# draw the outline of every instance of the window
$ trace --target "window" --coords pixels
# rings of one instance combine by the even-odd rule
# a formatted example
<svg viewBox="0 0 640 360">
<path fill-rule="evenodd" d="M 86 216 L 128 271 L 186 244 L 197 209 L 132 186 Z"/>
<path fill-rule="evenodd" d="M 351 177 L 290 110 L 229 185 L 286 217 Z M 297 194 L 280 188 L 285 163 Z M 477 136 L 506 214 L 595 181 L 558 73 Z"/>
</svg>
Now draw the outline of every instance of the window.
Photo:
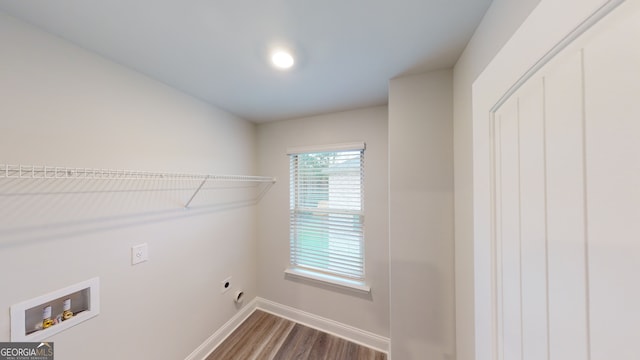
<svg viewBox="0 0 640 360">
<path fill-rule="evenodd" d="M 344 144 L 312 149 L 290 149 L 290 262 L 291 268 L 323 276 L 336 277 L 349 281 L 364 283 L 364 236 L 363 187 L 364 143 Z"/>
</svg>

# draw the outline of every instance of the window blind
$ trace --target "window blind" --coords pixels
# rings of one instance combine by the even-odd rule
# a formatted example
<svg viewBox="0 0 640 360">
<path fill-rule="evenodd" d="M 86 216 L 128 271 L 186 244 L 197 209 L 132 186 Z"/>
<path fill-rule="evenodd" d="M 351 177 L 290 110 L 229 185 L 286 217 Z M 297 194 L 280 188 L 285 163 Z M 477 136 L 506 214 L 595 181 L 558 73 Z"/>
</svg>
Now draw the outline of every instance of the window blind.
<svg viewBox="0 0 640 360">
<path fill-rule="evenodd" d="M 298 153 L 290 153 L 290 260 L 291 266 L 355 280 L 364 280 L 363 185 L 364 145 L 360 149 L 352 150 L 329 151 Z"/>
</svg>

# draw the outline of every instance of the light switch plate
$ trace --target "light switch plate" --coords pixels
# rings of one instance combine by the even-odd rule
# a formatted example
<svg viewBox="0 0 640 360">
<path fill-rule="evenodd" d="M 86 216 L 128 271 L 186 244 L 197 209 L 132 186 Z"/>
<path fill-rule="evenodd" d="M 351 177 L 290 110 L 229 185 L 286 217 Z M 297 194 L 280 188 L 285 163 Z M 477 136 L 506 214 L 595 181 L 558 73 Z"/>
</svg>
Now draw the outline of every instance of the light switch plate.
<svg viewBox="0 0 640 360">
<path fill-rule="evenodd" d="M 132 247 L 131 256 L 131 264 L 134 265 L 138 264 L 142 262 L 148 261 L 148 245 L 145 243 L 137 245 L 136 245 Z"/>
</svg>

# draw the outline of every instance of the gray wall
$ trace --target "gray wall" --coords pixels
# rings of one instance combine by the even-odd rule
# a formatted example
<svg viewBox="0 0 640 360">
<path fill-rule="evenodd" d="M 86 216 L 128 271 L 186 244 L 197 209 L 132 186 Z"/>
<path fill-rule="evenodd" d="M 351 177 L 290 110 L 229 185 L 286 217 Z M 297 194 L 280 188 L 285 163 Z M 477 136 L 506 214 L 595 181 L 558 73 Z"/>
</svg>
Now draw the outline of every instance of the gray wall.
<svg viewBox="0 0 640 360">
<path fill-rule="evenodd" d="M 455 359 L 453 209 L 453 171 L 452 70 L 445 70 L 436 72 L 391 79 L 389 103 L 390 223 L 390 299 L 391 351 L 393 359 Z"/>
<path fill-rule="evenodd" d="M 258 125 L 258 161 L 259 171 L 276 177 L 280 180 L 262 200 L 259 205 L 258 237 L 259 241 L 258 248 L 259 257 L 258 272 L 259 295 L 267 299 L 383 336 L 389 336 L 388 207 L 387 107 L 383 106 L 263 124 Z M 287 147 L 335 144 L 356 141 L 366 141 L 364 178 L 365 204 L 365 256 L 366 280 L 372 289 L 371 296 L 364 296 L 299 280 L 285 279 L 284 272 L 289 263 L 289 161 L 286 151 Z"/>
<path fill-rule="evenodd" d="M 180 189 L 194 184 L 134 181 L 1 180 L 0 188 L 0 341 L 10 341 L 9 306 L 96 276 L 101 279 L 101 315 L 53 337 L 57 358 L 71 360 L 95 359 L 183 359 L 236 313 L 231 293 L 220 294 L 220 281 L 231 274 L 236 285 L 245 287 L 248 299 L 256 296 L 255 207 L 239 203 L 244 194 L 213 190 L 204 191 L 187 211 L 183 207 L 191 192 Z M 0 14 L 0 163 L 53 165 L 73 167 L 118 168 L 153 171 L 251 174 L 255 173 L 255 126 L 159 83 L 6 16 Z M 144 242 L 149 244 L 150 261 L 136 266 L 130 266 L 131 246 Z"/>
</svg>

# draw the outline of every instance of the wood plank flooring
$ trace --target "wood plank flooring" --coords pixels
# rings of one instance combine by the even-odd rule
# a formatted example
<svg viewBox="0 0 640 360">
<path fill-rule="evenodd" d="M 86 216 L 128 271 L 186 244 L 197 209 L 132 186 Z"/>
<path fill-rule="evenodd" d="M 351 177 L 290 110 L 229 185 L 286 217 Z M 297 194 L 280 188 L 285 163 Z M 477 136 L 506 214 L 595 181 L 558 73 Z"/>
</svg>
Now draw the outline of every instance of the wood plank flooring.
<svg viewBox="0 0 640 360">
<path fill-rule="evenodd" d="M 374 350 L 276 316 L 262 311 L 256 310 L 221 344 L 208 356 L 206 360 L 287 360 L 291 359 L 310 360 L 386 360 L 386 354 Z"/>
</svg>

